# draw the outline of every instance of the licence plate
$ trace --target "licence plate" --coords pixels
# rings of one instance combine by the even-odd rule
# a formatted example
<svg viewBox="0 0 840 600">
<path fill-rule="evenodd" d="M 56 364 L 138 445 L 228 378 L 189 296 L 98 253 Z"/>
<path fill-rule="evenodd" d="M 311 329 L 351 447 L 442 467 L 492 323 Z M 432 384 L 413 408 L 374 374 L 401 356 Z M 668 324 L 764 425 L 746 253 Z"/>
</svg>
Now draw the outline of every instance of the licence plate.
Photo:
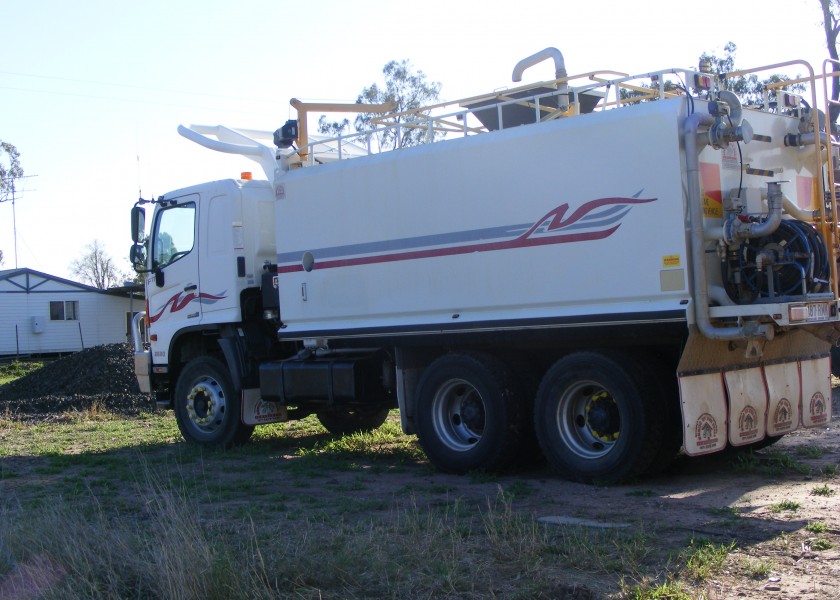
<svg viewBox="0 0 840 600">
<path fill-rule="evenodd" d="M 817 303 L 808 303 L 808 321 L 824 321 L 829 319 L 829 303 L 821 302 Z"/>
</svg>

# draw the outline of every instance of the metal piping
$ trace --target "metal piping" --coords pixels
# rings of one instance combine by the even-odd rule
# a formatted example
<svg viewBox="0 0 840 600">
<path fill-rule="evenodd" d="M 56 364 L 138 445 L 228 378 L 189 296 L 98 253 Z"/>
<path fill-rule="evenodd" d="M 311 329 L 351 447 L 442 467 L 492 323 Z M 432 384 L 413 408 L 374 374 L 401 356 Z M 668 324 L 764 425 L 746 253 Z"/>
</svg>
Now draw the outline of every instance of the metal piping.
<svg viewBox="0 0 840 600">
<path fill-rule="evenodd" d="M 521 60 L 515 65 L 512 76 L 512 82 L 518 82 L 522 81 L 522 75 L 526 69 L 539 63 L 549 58 L 553 58 L 555 65 L 555 79 L 561 79 L 567 77 L 564 59 L 561 52 L 557 48 L 549 47 Z"/>
<path fill-rule="evenodd" d="M 512 76 L 512 82 L 521 82 L 523 73 L 528 68 L 550 58 L 554 60 L 555 66 L 555 79 L 564 79 L 568 77 L 564 59 L 561 52 L 557 48 L 549 47 L 521 60 L 515 65 Z M 569 107 L 569 102 L 568 85 L 564 83 L 558 89 L 561 93 L 558 99 L 558 109 L 565 112 Z"/>
<path fill-rule="evenodd" d="M 709 314 L 709 295 L 705 261 L 706 254 L 705 250 L 704 221 L 700 183 L 699 154 L 701 143 L 698 137 L 698 131 L 701 126 L 709 127 L 715 124 L 715 119 L 709 115 L 694 113 L 687 118 L 684 125 L 688 199 L 691 222 L 690 228 L 694 297 L 695 322 L 702 335 L 712 340 L 736 340 L 763 337 L 769 340 L 775 336 L 772 326 L 751 321 L 746 322 L 741 326 L 715 327 L 711 322 Z M 708 140 L 703 138 L 702 145 L 708 144 Z"/>
<path fill-rule="evenodd" d="M 782 196 L 782 201 L 784 212 L 799 220 L 812 223 L 814 222 L 816 218 L 820 216 L 820 210 L 807 210 L 799 208 L 795 203 L 785 196 Z"/>
<path fill-rule="evenodd" d="M 810 145 L 814 145 L 818 138 L 816 133 L 804 133 L 802 134 L 787 134 L 784 138 L 784 145 L 787 147 L 796 147 Z M 828 145 L 828 138 L 826 132 L 821 132 L 819 135 L 819 140 L 821 145 L 826 146 Z"/>
<path fill-rule="evenodd" d="M 780 182 L 768 182 L 767 200 L 768 204 L 768 212 L 764 221 L 742 222 L 733 215 L 723 224 L 723 240 L 728 244 L 737 243 L 748 239 L 762 237 L 769 235 L 776 231 L 781 223 L 783 198 Z"/>
</svg>

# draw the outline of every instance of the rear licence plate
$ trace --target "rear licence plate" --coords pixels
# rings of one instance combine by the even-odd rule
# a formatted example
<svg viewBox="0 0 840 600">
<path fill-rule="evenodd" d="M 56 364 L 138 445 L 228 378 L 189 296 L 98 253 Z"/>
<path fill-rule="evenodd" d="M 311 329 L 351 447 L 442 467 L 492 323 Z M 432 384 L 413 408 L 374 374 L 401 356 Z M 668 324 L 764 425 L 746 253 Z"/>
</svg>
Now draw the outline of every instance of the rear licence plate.
<svg viewBox="0 0 840 600">
<path fill-rule="evenodd" d="M 808 321 L 824 321 L 829 319 L 829 303 L 820 302 L 818 303 L 808 303 Z"/>
</svg>

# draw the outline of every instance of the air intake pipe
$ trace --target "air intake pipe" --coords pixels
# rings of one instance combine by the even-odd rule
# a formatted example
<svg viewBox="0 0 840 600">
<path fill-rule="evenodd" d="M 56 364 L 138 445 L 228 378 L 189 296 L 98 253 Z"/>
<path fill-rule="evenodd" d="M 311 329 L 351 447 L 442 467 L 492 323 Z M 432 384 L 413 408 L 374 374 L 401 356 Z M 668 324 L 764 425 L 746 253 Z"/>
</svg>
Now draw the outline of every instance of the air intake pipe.
<svg viewBox="0 0 840 600">
<path fill-rule="evenodd" d="M 563 55 L 557 48 L 549 47 L 519 61 L 514 67 L 512 77 L 513 82 L 521 82 L 524 71 L 533 66 L 548 59 L 553 59 L 555 66 L 555 79 L 563 79 L 568 76 Z M 561 94 L 559 108 L 564 111 L 568 109 L 568 94 Z M 559 91 L 564 91 L 568 89 L 567 85 L 563 84 Z"/>
</svg>

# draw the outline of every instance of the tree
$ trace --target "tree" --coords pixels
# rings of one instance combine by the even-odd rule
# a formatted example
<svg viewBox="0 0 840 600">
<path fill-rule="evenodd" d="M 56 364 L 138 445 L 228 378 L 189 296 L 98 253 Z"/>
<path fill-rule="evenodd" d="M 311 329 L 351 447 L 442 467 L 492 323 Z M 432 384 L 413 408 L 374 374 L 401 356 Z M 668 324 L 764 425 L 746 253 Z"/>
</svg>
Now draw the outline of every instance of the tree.
<svg viewBox="0 0 840 600">
<path fill-rule="evenodd" d="M 119 285 L 128 278 L 124 273 L 117 268 L 113 260 L 106 252 L 102 243 L 96 239 L 86 246 L 86 251 L 80 258 L 73 261 L 70 266 L 71 272 L 85 282 L 99 289 L 105 289 Z"/>
<path fill-rule="evenodd" d="M 766 94 L 770 103 L 776 101 L 776 88 L 767 86 L 791 80 L 788 76 L 781 74 L 773 74 L 765 79 L 759 79 L 757 75 L 751 74 L 747 76 L 725 77 L 723 81 L 726 89 L 735 93 L 745 105 L 763 105 Z M 736 70 L 735 65 L 735 55 L 738 48 L 734 42 L 730 41 L 724 46 L 724 53 L 722 57 L 705 52 L 700 56 L 700 63 L 708 62 L 711 72 L 719 75 L 725 75 Z M 801 84 L 792 84 L 787 87 L 794 92 L 802 92 L 806 88 Z"/>
<path fill-rule="evenodd" d="M 356 102 L 364 104 L 374 104 L 392 102 L 396 105 L 395 112 L 398 116 L 391 121 L 402 125 L 398 134 L 394 128 L 375 132 L 380 148 L 416 146 L 427 140 L 427 128 L 422 125 L 418 115 L 399 115 L 405 111 L 414 110 L 439 101 L 440 82 L 430 82 L 422 71 L 415 71 L 408 60 L 397 61 L 392 60 L 383 67 L 384 85 L 375 83 L 363 89 L 358 96 Z M 386 116 L 385 114 L 363 113 L 355 118 L 354 125 L 356 132 L 371 132 L 378 128 L 374 120 Z M 319 120 L 319 132 L 336 136 L 349 126 L 348 120 L 329 122 L 322 116 Z"/>
<path fill-rule="evenodd" d="M 12 195 L 15 189 L 15 181 L 23 176 L 24 172 L 20 165 L 19 156 L 19 152 L 15 146 L 7 142 L 0 140 L 0 201 L 3 201 Z M 7 156 L 7 160 L 3 160 L 3 153 Z"/>
<path fill-rule="evenodd" d="M 840 32 L 840 0 L 819 0 L 822 12 L 824 32 L 825 32 L 827 49 L 830 57 L 834 61 L 838 61 L 838 56 L 837 43 Z M 840 76 L 832 77 L 831 99 L 836 102 L 840 96 Z M 837 122 L 838 116 L 840 116 L 840 108 L 836 105 L 831 105 L 829 109 L 829 122 L 833 124 Z M 835 62 L 834 69 L 836 72 L 840 67 Z"/>
</svg>

